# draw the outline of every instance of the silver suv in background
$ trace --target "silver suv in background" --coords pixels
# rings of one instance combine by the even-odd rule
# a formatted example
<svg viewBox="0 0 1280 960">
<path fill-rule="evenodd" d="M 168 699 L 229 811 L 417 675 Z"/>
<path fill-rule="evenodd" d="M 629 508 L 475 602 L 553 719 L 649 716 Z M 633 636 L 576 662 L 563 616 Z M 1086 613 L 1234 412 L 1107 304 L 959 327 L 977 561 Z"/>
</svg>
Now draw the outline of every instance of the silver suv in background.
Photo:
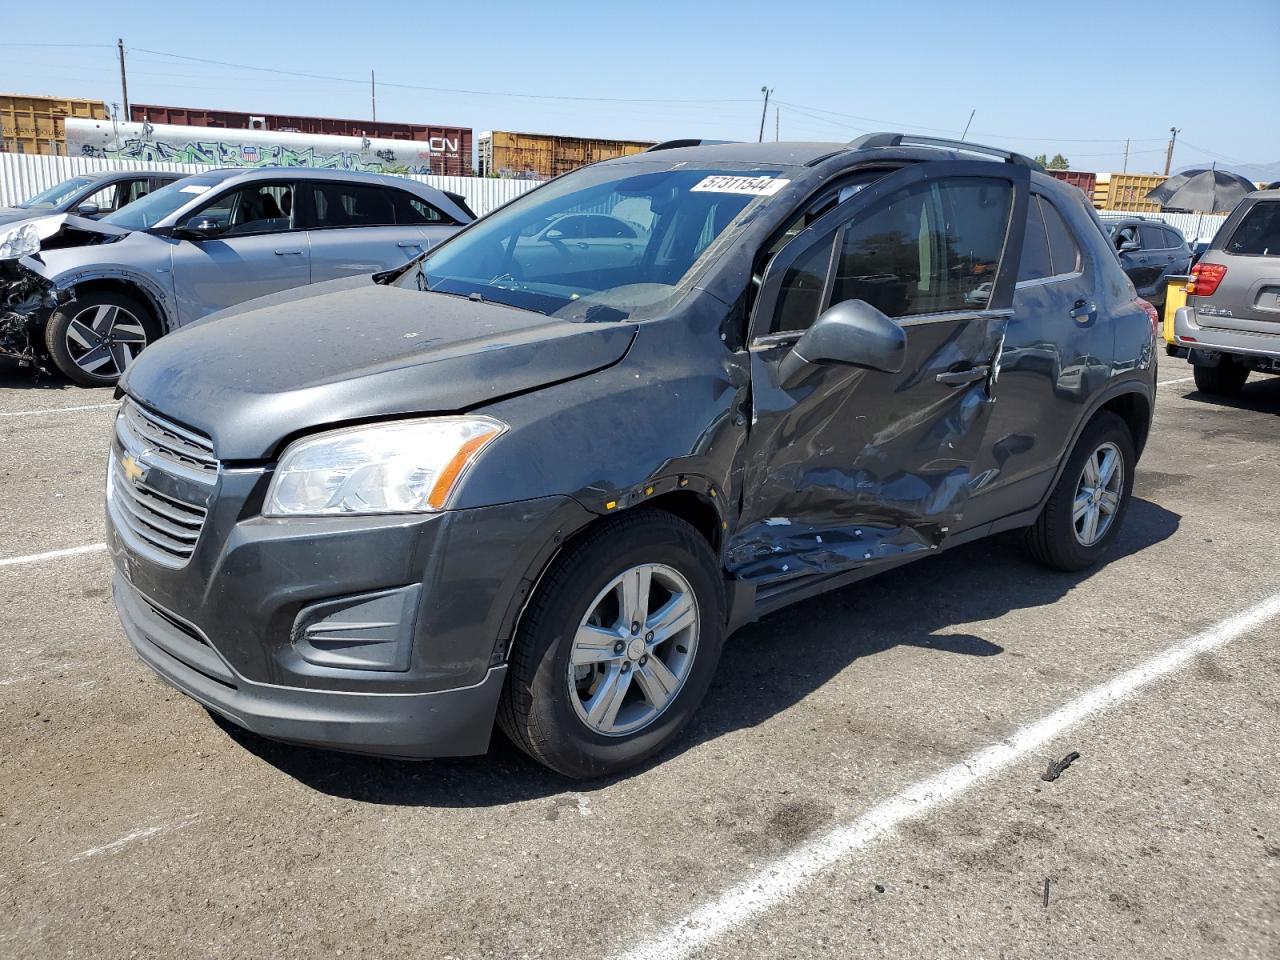
<svg viewBox="0 0 1280 960">
<path fill-rule="evenodd" d="M 69 213 L 93 219 L 109 214 L 187 175 L 175 172 L 125 170 L 76 176 L 60 182 L 12 206 L 0 207 L 0 227 L 52 214 Z"/>
<path fill-rule="evenodd" d="M 475 219 L 463 198 L 405 178 L 309 168 L 220 169 L 187 177 L 158 190 L 97 222 L 71 217 L 63 224 L 30 222 L 40 233 L 39 251 L 18 261 L 20 268 L 0 262 L 0 303 L 23 303 L 18 322 L 8 319 L 0 327 L 0 353 L 38 367 L 46 355 L 61 372 L 83 386 L 112 385 L 144 347 L 165 333 L 242 302 L 308 284 L 374 273 L 403 265 Z"/>
<path fill-rule="evenodd" d="M 1187 304 L 1175 313 L 1175 335 L 1177 346 L 1188 348 L 1198 389 L 1215 395 L 1233 395 L 1242 388 L 1251 371 L 1280 374 L 1280 190 L 1272 189 L 1250 193 L 1234 209 L 1199 262 L 1193 268 Z"/>
</svg>

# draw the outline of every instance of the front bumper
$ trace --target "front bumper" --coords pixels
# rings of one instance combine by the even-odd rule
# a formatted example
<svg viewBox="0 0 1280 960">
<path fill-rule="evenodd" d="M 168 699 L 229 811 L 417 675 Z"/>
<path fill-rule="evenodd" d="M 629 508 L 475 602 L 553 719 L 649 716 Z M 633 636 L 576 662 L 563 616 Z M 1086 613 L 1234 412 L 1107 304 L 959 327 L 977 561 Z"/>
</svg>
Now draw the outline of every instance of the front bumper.
<svg viewBox="0 0 1280 960">
<path fill-rule="evenodd" d="M 1200 325 L 1194 306 L 1183 306 L 1176 311 L 1174 321 L 1175 344 L 1192 352 L 1193 356 L 1198 351 L 1222 353 L 1280 362 L 1280 335 L 1237 331 Z"/>
<path fill-rule="evenodd" d="M 252 682 L 235 672 L 192 626 L 152 605 L 117 572 L 113 582 L 114 599 L 126 634 L 140 658 L 176 689 L 241 727 L 265 737 L 312 746 L 363 753 L 412 758 L 474 755 L 487 751 L 498 699 L 506 673 L 505 665 L 491 666 L 477 684 L 465 688 L 419 693 L 368 693 L 305 689 Z"/>
</svg>

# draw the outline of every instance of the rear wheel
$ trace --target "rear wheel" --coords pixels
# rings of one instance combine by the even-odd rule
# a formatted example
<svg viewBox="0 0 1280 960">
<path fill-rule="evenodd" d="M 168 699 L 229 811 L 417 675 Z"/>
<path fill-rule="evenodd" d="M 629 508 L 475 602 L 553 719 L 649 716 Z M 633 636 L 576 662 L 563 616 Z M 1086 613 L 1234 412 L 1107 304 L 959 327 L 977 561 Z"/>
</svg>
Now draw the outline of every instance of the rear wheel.
<svg viewBox="0 0 1280 960">
<path fill-rule="evenodd" d="M 507 736 L 531 757 L 565 775 L 580 778 L 608 775 L 641 762 L 674 739 L 701 703 L 716 667 L 724 635 L 724 593 L 715 558 L 705 540 L 687 523 L 661 510 L 642 510 L 602 524 L 565 550 L 547 573 L 522 618 L 497 719 Z"/>
<path fill-rule="evenodd" d="M 85 386 L 113 386 L 139 353 L 160 334 L 159 326 L 151 312 L 135 298 L 112 291 L 91 291 L 55 310 L 45 326 L 45 347 L 57 368 L 72 381 Z"/>
<path fill-rule="evenodd" d="M 1064 571 L 1079 571 L 1099 562 L 1117 536 L 1131 497 L 1136 458 L 1128 426 L 1121 418 L 1111 412 L 1101 412 L 1085 429 L 1040 516 L 1027 533 L 1028 547 L 1035 558 L 1045 565 Z"/>
<path fill-rule="evenodd" d="M 1239 393 L 1249 376 L 1249 369 L 1243 365 L 1229 360 L 1222 360 L 1215 366 L 1195 366 L 1193 372 L 1197 389 L 1205 393 L 1222 396 L 1233 396 Z"/>
</svg>

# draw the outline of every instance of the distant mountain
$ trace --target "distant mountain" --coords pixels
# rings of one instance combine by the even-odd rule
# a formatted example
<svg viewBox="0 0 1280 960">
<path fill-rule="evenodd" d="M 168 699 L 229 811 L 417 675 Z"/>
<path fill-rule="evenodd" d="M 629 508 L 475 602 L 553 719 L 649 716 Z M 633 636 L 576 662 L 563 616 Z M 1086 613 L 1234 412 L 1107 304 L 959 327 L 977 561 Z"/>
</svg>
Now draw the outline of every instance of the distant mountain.
<svg viewBox="0 0 1280 960">
<path fill-rule="evenodd" d="M 1280 160 L 1268 163 L 1229 164 L 1221 162 L 1217 164 L 1217 168 L 1236 173 L 1256 182 L 1268 183 L 1280 181 Z M 1205 169 L 1209 164 L 1198 163 L 1186 165 L 1178 168 L 1178 173 L 1191 169 Z"/>
</svg>

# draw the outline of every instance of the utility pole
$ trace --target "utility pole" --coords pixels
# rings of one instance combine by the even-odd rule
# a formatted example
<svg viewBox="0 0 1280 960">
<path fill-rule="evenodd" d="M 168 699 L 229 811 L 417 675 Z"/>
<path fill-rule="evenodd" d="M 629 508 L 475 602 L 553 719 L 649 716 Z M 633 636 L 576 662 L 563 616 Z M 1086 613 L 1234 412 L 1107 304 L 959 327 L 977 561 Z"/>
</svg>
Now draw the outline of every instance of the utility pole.
<svg viewBox="0 0 1280 960">
<path fill-rule="evenodd" d="M 1166 177 L 1170 174 L 1172 157 L 1177 136 L 1181 129 L 1174 127 L 1170 127 L 1171 137 L 1168 146 L 1164 173 Z"/>
<path fill-rule="evenodd" d="M 376 111 L 376 83 L 375 72 L 371 69 L 371 99 L 372 119 L 375 124 L 377 120 Z"/>
<path fill-rule="evenodd" d="M 125 52 L 122 38 L 118 38 L 118 52 L 122 92 L 123 108 L 126 122 L 130 116 L 130 110 L 129 99 L 127 89 L 127 81 L 125 59 Z"/>
<path fill-rule="evenodd" d="M 1122 172 L 1127 172 L 1127 167 L 1130 149 L 1130 139 L 1126 138 L 1125 144 L 1123 168 Z"/>
<path fill-rule="evenodd" d="M 762 114 L 758 142 L 763 142 L 763 134 L 765 122 L 767 115 L 767 108 L 769 99 L 772 89 L 762 85 L 761 91 L 764 95 L 764 104 L 762 110 Z"/>
<path fill-rule="evenodd" d="M 775 107 L 775 142 L 780 141 L 780 125 L 779 108 Z"/>
<path fill-rule="evenodd" d="M 963 141 L 967 137 L 967 133 L 976 114 L 976 108 L 973 108 L 960 139 Z"/>
</svg>

